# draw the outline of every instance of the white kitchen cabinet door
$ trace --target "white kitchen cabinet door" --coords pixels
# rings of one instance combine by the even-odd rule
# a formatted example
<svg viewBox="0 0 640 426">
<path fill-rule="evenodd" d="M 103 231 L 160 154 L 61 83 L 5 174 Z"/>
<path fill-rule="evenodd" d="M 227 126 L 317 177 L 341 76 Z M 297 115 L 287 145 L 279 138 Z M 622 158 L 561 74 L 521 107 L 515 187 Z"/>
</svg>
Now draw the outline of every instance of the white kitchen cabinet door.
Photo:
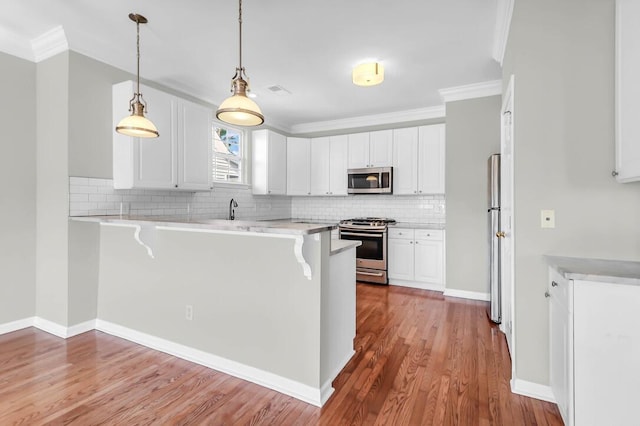
<svg viewBox="0 0 640 426">
<path fill-rule="evenodd" d="M 348 134 L 348 168 L 365 168 L 370 167 L 369 156 L 369 133 Z"/>
<path fill-rule="evenodd" d="M 414 260 L 415 264 L 414 271 L 414 277 L 416 281 L 438 284 L 442 284 L 443 268 L 442 262 L 443 254 L 443 245 L 442 241 L 437 241 L 416 239 L 414 245 L 415 253 Z"/>
<path fill-rule="evenodd" d="M 146 116 L 156 125 L 159 133 L 159 138 L 137 138 L 123 135 L 114 131 L 113 136 L 113 163 L 114 189 L 147 188 L 170 189 L 177 185 L 177 116 L 176 97 L 142 85 L 140 89 L 149 108 L 146 112 Z M 134 84 L 131 80 L 113 86 L 113 118 L 114 128 L 121 119 L 130 114 L 127 109 L 134 90 Z"/>
<path fill-rule="evenodd" d="M 640 3 L 636 0 L 616 0 L 616 41 L 616 56 L 615 95 L 616 105 L 615 112 L 616 116 L 615 123 L 615 146 L 616 168 L 614 174 L 619 182 L 632 182 L 640 180 L 640 126 L 640 82 L 638 78 L 640 74 L 640 27 L 638 23 L 640 19 Z"/>
<path fill-rule="evenodd" d="M 445 124 L 432 125 L 419 127 L 418 152 L 418 194 L 443 194 L 445 191 Z"/>
<path fill-rule="evenodd" d="M 310 166 L 311 184 L 311 195 L 315 195 L 319 196 L 330 195 L 330 156 L 331 154 L 330 137 L 319 137 L 311 139 L 311 162 Z"/>
<path fill-rule="evenodd" d="M 413 194 L 417 194 L 418 174 L 418 127 L 410 127 L 412 128 L 393 129 L 393 193 L 398 195 Z"/>
<path fill-rule="evenodd" d="M 347 195 L 347 173 L 348 151 L 348 139 L 346 135 L 339 136 L 330 136 L 330 151 L 329 174 L 329 190 L 331 195 Z"/>
<path fill-rule="evenodd" d="M 178 104 L 178 177 L 177 188 L 185 190 L 212 190 L 212 110 L 203 106 L 188 101 L 180 100 Z"/>
<path fill-rule="evenodd" d="M 393 130 L 384 130 L 380 131 L 369 132 L 369 167 L 388 167 L 392 165 L 393 157 Z"/>
<path fill-rule="evenodd" d="M 413 239 L 404 239 L 388 238 L 388 273 L 389 279 L 407 280 L 411 282 L 414 278 L 414 243 Z"/>
<path fill-rule="evenodd" d="M 287 195 L 297 196 L 310 194 L 310 175 L 311 155 L 310 145 L 311 141 L 307 138 L 293 138 L 287 138 L 287 172 L 286 176 L 287 180 Z"/>
<path fill-rule="evenodd" d="M 287 154 L 286 141 L 286 137 L 270 130 L 266 129 L 258 130 L 252 132 L 252 187 L 253 194 L 262 195 L 284 195 L 286 192 L 286 160 Z"/>
<path fill-rule="evenodd" d="M 573 386 L 572 367 L 573 354 L 572 341 L 573 332 L 570 326 L 571 316 L 569 305 L 569 298 L 571 281 L 567 280 L 550 267 L 548 292 L 550 301 L 550 384 L 561 415 L 566 425 L 573 425 L 573 405 L 569 400 L 573 398 L 571 387 Z"/>
</svg>

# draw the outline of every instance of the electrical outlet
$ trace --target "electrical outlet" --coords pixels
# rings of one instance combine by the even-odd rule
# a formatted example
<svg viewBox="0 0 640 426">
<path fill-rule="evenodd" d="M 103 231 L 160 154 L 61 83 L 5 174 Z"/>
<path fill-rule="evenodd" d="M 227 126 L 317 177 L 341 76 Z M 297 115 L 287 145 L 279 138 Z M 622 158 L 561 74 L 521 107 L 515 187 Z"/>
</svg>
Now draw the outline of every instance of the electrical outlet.
<svg viewBox="0 0 640 426">
<path fill-rule="evenodd" d="M 541 228 L 555 228 L 555 211 L 553 210 L 541 210 Z"/>
<path fill-rule="evenodd" d="M 193 320 L 193 306 L 191 305 L 186 305 L 185 314 L 185 319 L 190 321 Z"/>
</svg>

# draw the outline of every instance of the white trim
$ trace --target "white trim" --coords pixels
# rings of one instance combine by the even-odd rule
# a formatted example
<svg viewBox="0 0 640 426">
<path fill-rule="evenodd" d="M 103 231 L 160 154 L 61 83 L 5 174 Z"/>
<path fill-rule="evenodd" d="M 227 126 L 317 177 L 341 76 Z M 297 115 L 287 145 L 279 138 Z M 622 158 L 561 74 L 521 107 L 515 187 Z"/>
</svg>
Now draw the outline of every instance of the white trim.
<svg viewBox="0 0 640 426">
<path fill-rule="evenodd" d="M 502 66 L 506 49 L 513 12 L 514 4 L 514 0 L 498 0 L 496 15 L 496 23 L 494 33 L 494 39 L 492 57 Z"/>
<path fill-rule="evenodd" d="M 34 61 L 33 52 L 30 42 L 22 36 L 18 34 L 0 26 L 0 51 L 13 56 L 32 62 Z"/>
<path fill-rule="evenodd" d="M 511 391 L 517 394 L 537 399 L 553 403 L 557 403 L 550 386 L 527 381 L 516 378 L 511 380 Z"/>
<path fill-rule="evenodd" d="M 9 333 L 30 327 L 34 326 L 35 317 L 29 317 L 19 320 L 13 321 L 8 323 L 0 324 L 0 335 Z"/>
<path fill-rule="evenodd" d="M 125 339 L 142 345 L 213 369 L 233 376 L 274 390 L 319 407 L 323 405 L 323 390 L 327 399 L 333 390 L 317 388 L 253 367 L 230 360 L 196 349 L 112 323 L 98 319 L 96 323 L 96 329 L 105 333 Z"/>
<path fill-rule="evenodd" d="M 470 291 L 454 289 L 444 289 L 444 297 L 452 297 L 459 298 L 476 300 L 485 301 L 490 301 L 490 294 L 488 293 Z"/>
<path fill-rule="evenodd" d="M 432 291 L 444 292 L 445 288 L 443 284 L 427 283 L 426 282 L 408 281 L 390 278 L 389 281 L 389 285 L 399 286 L 420 289 Z"/>
<path fill-rule="evenodd" d="M 94 318 L 94 320 L 90 320 L 82 323 L 67 327 L 66 334 L 66 338 L 72 337 L 95 329 L 96 321 Z"/>
<path fill-rule="evenodd" d="M 45 319 L 40 317 L 35 317 L 33 326 L 37 328 L 48 333 L 56 336 L 62 338 L 67 338 L 67 334 L 68 330 L 67 327 L 63 326 L 59 324 Z"/>
<path fill-rule="evenodd" d="M 445 103 L 456 101 L 492 96 L 501 95 L 502 93 L 502 80 L 492 80 L 494 81 L 489 81 L 454 87 L 440 89 L 439 94 Z"/>
<path fill-rule="evenodd" d="M 430 107 L 365 116 L 356 117 L 320 122 L 302 123 L 291 126 L 290 133 L 296 135 L 302 135 L 308 133 L 349 129 L 376 125 L 395 124 L 421 120 L 443 118 L 445 117 L 445 110 L 444 106 Z"/>
<path fill-rule="evenodd" d="M 31 46 L 33 50 L 34 59 L 36 63 L 40 62 L 65 51 L 69 50 L 69 45 L 62 26 L 58 26 L 31 40 Z"/>
</svg>

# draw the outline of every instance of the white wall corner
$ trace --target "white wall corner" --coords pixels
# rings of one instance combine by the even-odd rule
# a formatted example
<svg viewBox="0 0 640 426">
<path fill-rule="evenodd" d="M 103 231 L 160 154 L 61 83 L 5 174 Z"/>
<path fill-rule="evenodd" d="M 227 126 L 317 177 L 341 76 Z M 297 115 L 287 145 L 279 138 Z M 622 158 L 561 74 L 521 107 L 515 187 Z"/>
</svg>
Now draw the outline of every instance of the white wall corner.
<svg viewBox="0 0 640 426">
<path fill-rule="evenodd" d="M 497 0 L 496 21 L 494 35 L 493 51 L 492 54 L 493 58 L 502 66 L 507 43 L 508 39 L 514 4 L 514 0 Z"/>
<path fill-rule="evenodd" d="M 468 291 L 465 290 L 449 289 L 448 288 L 444 290 L 444 297 L 451 297 L 467 299 L 485 301 L 490 301 L 490 294 L 488 293 Z"/>
<path fill-rule="evenodd" d="M 309 133 L 325 131 L 342 130 L 376 125 L 391 124 L 441 118 L 445 118 L 445 109 L 444 105 L 436 106 L 379 114 L 320 122 L 304 123 L 291 126 L 290 133 L 296 135 L 301 135 Z"/>
<path fill-rule="evenodd" d="M 67 334 L 68 330 L 65 326 L 59 324 L 39 317 L 36 317 L 34 321 L 34 326 L 39 329 L 43 331 L 61 338 L 68 338 Z"/>
<path fill-rule="evenodd" d="M 40 62 L 70 49 L 64 30 L 62 26 L 58 26 L 31 40 L 31 45 L 36 63 Z"/>
<path fill-rule="evenodd" d="M 517 394 L 537 399 L 553 403 L 557 403 L 550 386 L 548 386 L 515 378 L 511 380 L 511 391 Z"/>
<path fill-rule="evenodd" d="M 493 80 L 491 81 L 483 82 L 466 85 L 440 89 L 439 94 L 445 103 L 462 100 L 493 96 L 502 94 L 502 80 Z"/>
</svg>

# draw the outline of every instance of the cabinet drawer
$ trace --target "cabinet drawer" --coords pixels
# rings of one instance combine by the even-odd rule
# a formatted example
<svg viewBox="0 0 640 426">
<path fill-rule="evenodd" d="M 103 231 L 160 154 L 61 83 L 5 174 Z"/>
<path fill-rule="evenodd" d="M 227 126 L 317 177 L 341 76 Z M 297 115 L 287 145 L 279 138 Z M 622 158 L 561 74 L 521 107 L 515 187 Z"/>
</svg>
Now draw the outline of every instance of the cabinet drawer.
<svg viewBox="0 0 640 426">
<path fill-rule="evenodd" d="M 388 238 L 395 239 L 409 239 L 413 240 L 414 238 L 414 231 L 413 229 L 401 228 L 388 228 Z"/>
<path fill-rule="evenodd" d="M 433 240 L 442 241 L 444 234 L 442 230 L 422 229 L 415 229 L 415 240 Z"/>
</svg>

